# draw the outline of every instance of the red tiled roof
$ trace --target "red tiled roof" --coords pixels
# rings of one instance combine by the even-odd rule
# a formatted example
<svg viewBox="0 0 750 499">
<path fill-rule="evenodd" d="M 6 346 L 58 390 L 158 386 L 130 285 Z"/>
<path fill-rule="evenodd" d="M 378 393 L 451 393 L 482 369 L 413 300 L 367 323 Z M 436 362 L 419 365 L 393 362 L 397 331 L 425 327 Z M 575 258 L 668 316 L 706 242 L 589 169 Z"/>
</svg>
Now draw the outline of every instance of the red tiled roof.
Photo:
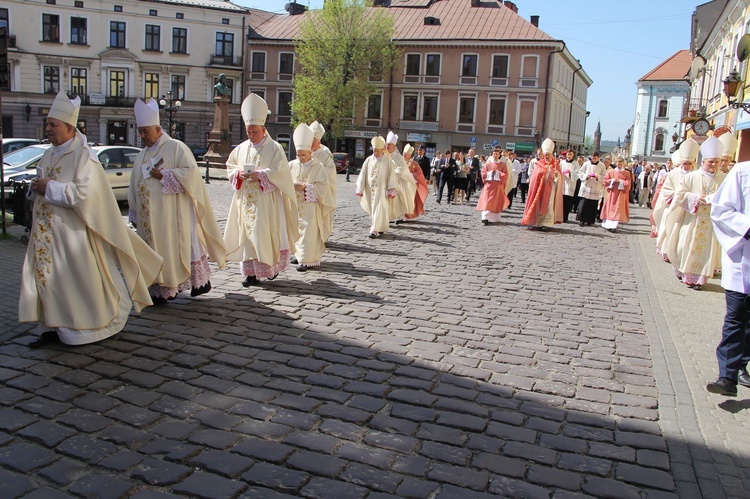
<svg viewBox="0 0 750 499">
<path fill-rule="evenodd" d="M 495 1 L 481 1 L 479 7 L 471 7 L 471 0 L 393 0 L 390 7 L 373 7 L 386 9 L 394 17 L 395 39 L 415 41 L 424 40 L 444 40 L 448 41 L 477 40 L 553 41 L 553 38 L 508 8 Z M 304 15 L 277 15 L 259 25 L 254 24 L 251 17 L 250 23 L 255 32 L 251 37 L 272 40 L 290 40 L 297 36 L 299 22 L 305 19 Z M 439 19 L 440 25 L 425 25 L 424 20 L 425 16 Z"/>
<path fill-rule="evenodd" d="M 661 81 L 678 80 L 682 81 L 685 74 L 689 71 L 693 58 L 690 50 L 680 50 L 637 81 Z"/>
</svg>

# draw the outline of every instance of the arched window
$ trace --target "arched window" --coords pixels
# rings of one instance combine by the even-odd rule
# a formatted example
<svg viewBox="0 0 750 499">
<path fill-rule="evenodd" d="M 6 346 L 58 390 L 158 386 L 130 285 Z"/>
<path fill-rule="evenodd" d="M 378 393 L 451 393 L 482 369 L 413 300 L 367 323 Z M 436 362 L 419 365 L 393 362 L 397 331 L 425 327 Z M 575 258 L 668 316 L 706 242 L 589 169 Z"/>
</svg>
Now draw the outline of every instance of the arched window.
<svg viewBox="0 0 750 499">
<path fill-rule="evenodd" d="M 668 101 L 666 100 L 660 100 L 658 106 L 658 117 L 661 118 L 665 118 L 667 117 L 668 107 Z"/>
<path fill-rule="evenodd" d="M 654 150 L 657 151 L 664 151 L 664 147 L 665 135 L 662 133 L 658 133 L 655 138 L 655 145 Z"/>
</svg>

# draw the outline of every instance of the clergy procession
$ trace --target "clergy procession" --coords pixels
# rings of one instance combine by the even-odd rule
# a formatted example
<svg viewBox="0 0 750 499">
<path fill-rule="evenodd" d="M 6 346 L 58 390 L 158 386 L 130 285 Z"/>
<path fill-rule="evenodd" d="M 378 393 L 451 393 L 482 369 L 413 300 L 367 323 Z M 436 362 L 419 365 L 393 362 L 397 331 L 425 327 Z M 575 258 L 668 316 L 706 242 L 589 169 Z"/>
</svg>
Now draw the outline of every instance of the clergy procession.
<svg viewBox="0 0 750 499">
<path fill-rule="evenodd" d="M 57 341 L 73 346 L 100 341 L 122 330 L 132 307 L 137 311 L 151 305 L 164 305 L 186 291 L 194 298 L 212 290 L 209 261 L 222 270 L 228 262 L 237 262 L 243 288 L 274 280 L 292 264 L 301 272 L 321 266 L 332 231 L 337 204 L 336 170 L 331 151 L 320 142 L 326 131 L 319 122 L 298 125 L 292 134 L 297 157 L 289 162 L 282 146 L 268 135 L 265 125 L 269 106 L 260 96 L 251 93 L 240 106 L 248 139 L 232 150 L 225 167 L 233 195 L 223 236 L 193 155 L 184 143 L 169 136 L 160 126 L 159 105 L 153 100 L 136 102 L 134 112 L 143 149 L 136 158 L 128 196 L 130 230 L 122 221 L 118 206 L 85 137 L 75 127 L 80 102 L 59 93 L 50 111 L 45 131 L 53 147 L 45 152 L 27 196 L 33 201 L 34 221 L 24 266 L 19 311 L 20 322 L 38 322 L 37 334 L 29 346 L 38 347 Z M 485 162 L 446 153 L 426 174 L 436 176 L 453 201 L 471 182 L 480 193 L 476 208 L 485 227 L 499 222 L 520 188 L 525 202 L 521 224 L 531 230 L 545 232 L 575 215 L 582 229 L 598 223 L 611 234 L 630 220 L 630 202 L 650 206 L 651 233 L 659 256 L 672 267 L 675 278 L 693 290 L 701 290 L 710 278 L 720 274 L 727 291 L 727 320 L 717 352 L 720 377 L 706 386 L 710 392 L 734 397 L 737 383 L 750 386 L 747 364 L 750 358 L 744 331 L 748 322 L 747 302 L 746 218 L 745 166 L 733 173 L 727 188 L 722 189 L 738 144 L 733 135 L 729 133 L 697 143 L 691 137 L 681 143 L 666 166 L 626 165 L 626 158 L 593 155 L 587 160 L 569 150 L 557 155 L 554 141 L 545 138 L 536 157 L 522 164 L 497 146 Z M 395 226 L 425 216 L 429 187 L 423 166 L 413 159 L 414 148 L 406 143 L 403 153 L 397 150 L 398 136 L 392 132 L 371 139 L 372 155 L 364 160 L 354 191 L 370 221 L 367 237 L 378 238 Z M 454 176 L 465 170 L 467 185 Z"/>
</svg>

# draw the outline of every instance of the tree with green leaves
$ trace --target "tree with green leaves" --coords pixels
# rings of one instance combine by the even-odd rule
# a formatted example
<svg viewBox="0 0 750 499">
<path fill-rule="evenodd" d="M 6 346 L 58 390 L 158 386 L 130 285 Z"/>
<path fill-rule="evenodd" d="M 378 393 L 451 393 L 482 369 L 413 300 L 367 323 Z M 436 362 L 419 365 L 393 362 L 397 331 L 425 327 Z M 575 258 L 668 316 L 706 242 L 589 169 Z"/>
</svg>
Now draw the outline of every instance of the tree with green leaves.
<svg viewBox="0 0 750 499">
<path fill-rule="evenodd" d="M 397 56 L 397 50 L 392 40 L 395 32 L 393 20 L 386 9 L 372 7 L 369 0 L 326 0 L 322 9 L 308 12 L 300 25 L 296 45 L 296 57 L 301 69 L 296 74 L 293 83 L 295 95 L 292 108 L 296 123 L 317 120 L 325 126 L 332 136 L 342 137 L 347 123 L 353 118 L 356 110 L 363 107 L 367 97 L 375 93 L 376 87 L 371 82 L 371 76 L 382 76 L 382 81 L 387 81 Z"/>
</svg>

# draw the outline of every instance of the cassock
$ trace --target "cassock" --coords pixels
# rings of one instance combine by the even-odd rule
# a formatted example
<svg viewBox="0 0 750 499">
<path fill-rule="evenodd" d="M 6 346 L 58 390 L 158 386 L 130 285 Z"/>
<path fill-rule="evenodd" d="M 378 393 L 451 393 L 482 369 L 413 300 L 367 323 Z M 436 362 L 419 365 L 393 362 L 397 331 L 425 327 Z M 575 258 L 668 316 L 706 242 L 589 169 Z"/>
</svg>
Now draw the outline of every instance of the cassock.
<svg viewBox="0 0 750 499">
<path fill-rule="evenodd" d="M 296 200 L 298 211 L 298 217 L 299 237 L 295 245 L 295 255 L 299 264 L 311 267 L 320 265 L 320 261 L 325 249 L 326 238 L 329 234 L 325 219 L 334 209 L 334 203 L 330 189 L 328 173 L 325 166 L 315 159 L 314 154 L 312 159 L 303 165 L 297 158 L 289 163 L 294 183 L 304 183 L 304 190 L 296 190 Z"/>
<path fill-rule="evenodd" d="M 227 161 L 227 175 L 235 190 L 227 219 L 224 240 L 228 253 L 228 260 L 241 262 L 242 275 L 260 278 L 272 278 L 289 265 L 290 254 L 299 235 L 296 196 L 288 161 L 281 145 L 266 135 L 261 142 L 255 145 L 246 140 L 233 150 Z M 259 181 L 241 180 L 237 174 L 251 170 L 258 171 Z"/>
<path fill-rule="evenodd" d="M 205 287 L 210 279 L 209 258 L 223 268 L 226 261 L 224 242 L 199 169 L 191 152 L 185 144 L 163 133 L 154 145 L 141 151 L 135 158 L 128 196 L 131 222 L 136 226 L 138 235 L 165 260 L 162 271 L 150 292 L 153 297 L 171 299 L 181 291 Z M 149 170 L 152 166 L 158 168 L 163 176 L 161 180 L 151 177 Z"/>
<path fill-rule="evenodd" d="M 683 176 L 675 193 L 673 201 L 664 220 L 664 228 L 669 233 L 663 248 L 677 275 L 685 284 L 692 286 L 701 286 L 706 283 L 708 278 L 712 277 L 721 260 L 721 249 L 717 240 L 714 236 L 710 215 L 710 204 L 699 204 L 699 199 L 704 195 L 709 203 L 726 175 L 719 171 L 711 175 L 701 168 Z"/>
<path fill-rule="evenodd" d="M 333 209 L 327 211 L 323 218 L 326 242 L 332 234 L 335 211 L 337 203 L 337 173 L 333 155 L 329 148 L 322 144 L 320 144 L 317 150 L 312 152 L 313 158 L 323 165 L 327 175 L 329 194 L 325 197 L 333 203 Z"/>
<path fill-rule="evenodd" d="M 388 154 L 384 152 L 378 159 L 373 154 L 367 158 L 363 164 L 357 179 L 356 193 L 361 196 L 360 204 L 364 211 L 370 215 L 371 219 L 370 233 L 387 231 L 389 227 L 390 215 L 389 195 L 395 195 L 396 181 L 393 164 Z"/>
<path fill-rule="evenodd" d="M 581 167 L 578 171 L 578 177 L 580 181 L 579 197 L 580 199 L 578 209 L 577 220 L 582 224 L 587 224 L 592 225 L 596 222 L 596 218 L 599 200 L 603 192 L 604 178 L 607 172 L 606 166 L 601 162 L 594 163 L 587 161 Z"/>
<path fill-rule="evenodd" d="M 574 198 L 576 195 L 576 188 L 579 181 L 578 176 L 579 165 L 576 161 L 568 162 L 565 158 L 560 164 L 563 182 L 563 221 L 567 222 L 570 213 L 573 209 Z"/>
<path fill-rule="evenodd" d="M 410 213 L 408 213 L 404 216 L 408 219 L 415 219 L 425 213 L 424 206 L 426 200 L 429 194 L 429 187 L 421 167 L 416 161 L 410 160 L 408 167 L 409 172 L 411 173 L 416 183 L 416 190 L 414 200 L 414 210 Z"/>
<path fill-rule="evenodd" d="M 563 222 L 562 180 L 559 166 L 554 160 L 550 163 L 547 159 L 543 158 L 537 161 L 529 182 L 529 190 L 524 214 L 521 224 L 534 227 L 550 226 Z"/>
<path fill-rule="evenodd" d="M 481 219 L 490 222 L 498 222 L 501 218 L 501 212 L 509 206 L 510 202 L 506 194 L 506 189 L 509 178 L 508 167 L 508 163 L 501 158 L 497 163 L 491 157 L 482 168 L 481 172 L 481 176 L 484 186 L 482 190 L 478 201 L 476 210 L 482 212 Z"/>
<path fill-rule="evenodd" d="M 409 169 L 402 155 L 396 150 L 389 155 L 393 165 L 393 170 L 396 183 L 396 196 L 390 199 L 391 211 L 390 220 L 402 220 L 406 214 L 414 213 L 417 186 L 416 181 Z M 383 154 L 389 156 L 388 151 Z"/>
<path fill-rule="evenodd" d="M 624 169 L 616 168 L 608 171 L 605 175 L 604 180 L 604 184 L 607 194 L 603 206 L 601 215 L 602 223 L 602 227 L 609 229 L 616 229 L 619 222 L 629 222 L 629 194 L 632 178 L 631 173 Z"/>
<path fill-rule="evenodd" d="M 50 179 L 44 196 L 33 195 L 33 220 L 23 268 L 19 304 L 19 322 L 39 321 L 42 329 L 55 329 L 62 343 L 72 345 L 87 344 L 107 338 L 122 330 L 133 305 L 137 311 L 152 304 L 148 289 L 161 271 L 162 258 L 124 224 L 114 195 L 96 155 L 84 142 L 83 136 L 79 133 L 69 142 L 46 150 L 37 167 L 40 175 Z"/>
</svg>

